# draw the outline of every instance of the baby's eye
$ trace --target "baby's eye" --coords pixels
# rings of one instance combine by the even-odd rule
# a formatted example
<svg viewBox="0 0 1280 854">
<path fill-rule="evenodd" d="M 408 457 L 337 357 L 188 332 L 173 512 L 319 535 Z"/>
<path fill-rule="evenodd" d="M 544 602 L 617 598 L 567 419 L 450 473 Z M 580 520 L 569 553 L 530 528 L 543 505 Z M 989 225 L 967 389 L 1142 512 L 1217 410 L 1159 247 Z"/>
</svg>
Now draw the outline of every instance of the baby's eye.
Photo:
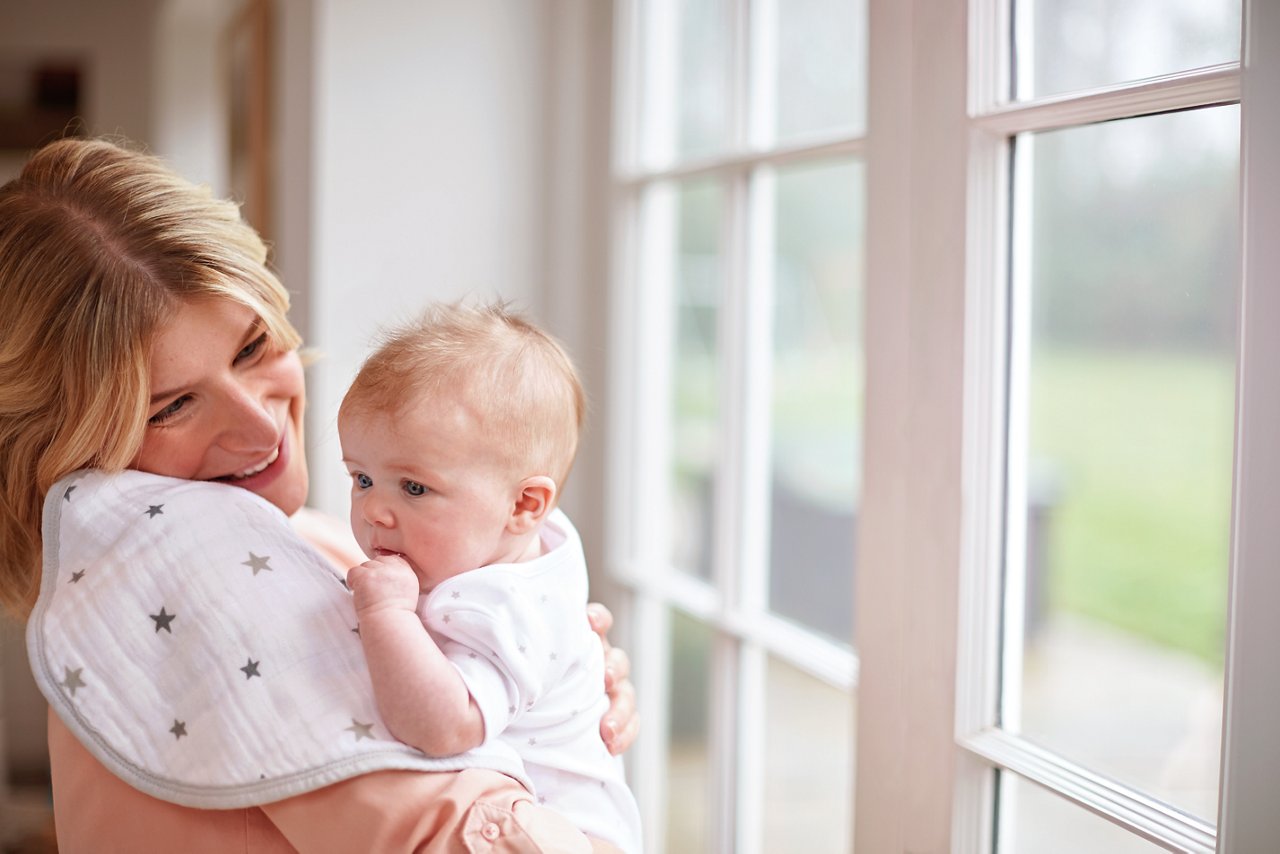
<svg viewBox="0 0 1280 854">
<path fill-rule="evenodd" d="M 412 496 L 422 496 L 429 490 L 423 485 L 414 481 L 405 481 L 403 484 L 403 488 L 406 493 Z"/>
<path fill-rule="evenodd" d="M 358 472 L 353 474 L 353 479 L 357 487 L 361 489 L 369 489 L 373 484 L 372 480 L 368 475 Z"/>
</svg>

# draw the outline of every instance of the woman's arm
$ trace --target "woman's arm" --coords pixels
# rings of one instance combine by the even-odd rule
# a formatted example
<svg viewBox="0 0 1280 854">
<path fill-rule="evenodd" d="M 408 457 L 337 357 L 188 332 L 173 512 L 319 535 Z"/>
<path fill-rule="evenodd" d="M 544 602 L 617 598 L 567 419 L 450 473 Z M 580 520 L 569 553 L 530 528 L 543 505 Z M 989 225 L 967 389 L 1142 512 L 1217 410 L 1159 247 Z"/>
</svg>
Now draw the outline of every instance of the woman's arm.
<svg viewBox="0 0 1280 854">
<path fill-rule="evenodd" d="M 528 793 L 513 779 L 489 770 L 429 773 L 404 771 L 381 771 L 355 777 L 312 792 L 254 808 L 227 810 L 196 809 L 161 801 L 132 788 L 97 762 L 53 713 L 49 718 L 49 736 L 58 842 L 62 851 L 181 851 L 196 854 L 283 854 L 287 852 L 408 851 L 442 854 L 457 852 L 616 852 L 611 846 L 587 838 L 560 815 L 530 803 Z"/>
<path fill-rule="evenodd" d="M 459 754 L 480 744 L 484 738 L 484 718 L 461 677 L 425 629 L 415 611 L 420 587 L 413 570 L 403 559 L 393 556 L 370 560 L 352 568 L 347 576 L 354 598 L 360 634 L 379 711 L 393 736 L 433 757 Z"/>
</svg>

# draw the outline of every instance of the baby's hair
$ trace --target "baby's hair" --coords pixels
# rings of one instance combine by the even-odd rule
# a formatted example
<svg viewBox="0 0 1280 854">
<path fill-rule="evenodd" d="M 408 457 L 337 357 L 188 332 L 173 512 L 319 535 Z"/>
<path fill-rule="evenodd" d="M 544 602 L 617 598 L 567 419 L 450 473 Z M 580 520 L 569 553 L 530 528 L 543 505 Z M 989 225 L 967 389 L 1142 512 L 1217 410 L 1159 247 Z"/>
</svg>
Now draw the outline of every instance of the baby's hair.
<svg viewBox="0 0 1280 854">
<path fill-rule="evenodd" d="M 523 469 L 521 475 L 548 475 L 561 490 L 573 463 L 585 414 L 585 395 L 570 357 L 555 339 L 501 302 L 478 306 L 457 302 L 435 304 L 413 321 L 384 334 L 375 352 L 366 360 L 341 404 L 340 416 L 358 416 L 362 413 L 398 414 L 424 400 L 446 393 L 469 405 L 482 420 L 481 427 L 510 465 Z"/>
</svg>

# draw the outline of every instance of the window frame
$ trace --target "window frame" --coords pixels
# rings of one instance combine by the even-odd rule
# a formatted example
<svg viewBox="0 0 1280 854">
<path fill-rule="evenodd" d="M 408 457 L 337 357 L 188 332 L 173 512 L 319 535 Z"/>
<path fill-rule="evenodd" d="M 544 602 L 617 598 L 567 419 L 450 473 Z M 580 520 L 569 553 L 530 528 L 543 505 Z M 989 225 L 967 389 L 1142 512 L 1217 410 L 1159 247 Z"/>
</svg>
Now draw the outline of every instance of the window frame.
<svg viewBox="0 0 1280 854">
<path fill-rule="evenodd" d="M 748 11 L 765 19 L 776 13 L 775 0 L 731 0 L 731 141 L 723 154 L 671 163 L 653 155 L 655 137 L 669 136 L 670 111 L 644 100 L 671 80 L 646 79 L 640 39 L 653 31 L 672 27 L 673 0 L 652 2 L 646 19 L 640 0 L 616 0 L 615 5 L 615 128 L 612 183 L 614 235 L 612 271 L 611 371 L 606 570 L 626 593 L 625 613 L 634 647 L 635 675 L 647 737 L 637 745 L 631 771 L 652 851 L 663 849 L 670 656 L 670 609 L 677 609 L 708 627 L 714 636 L 709 743 L 711 772 L 717 781 L 710 825 L 711 849 L 759 853 L 763 837 L 767 669 L 770 656 L 842 691 L 855 689 L 859 660 L 850 647 L 841 645 L 768 612 L 768 531 L 760 515 L 768 509 L 770 404 L 767 378 L 772 349 L 761 344 L 773 339 L 770 318 L 775 170 L 792 163 L 863 157 L 865 136 L 830 134 L 779 145 L 773 141 L 767 87 L 759 86 L 777 58 L 746 20 Z M 670 329 L 663 315 L 669 300 L 671 246 L 655 244 L 673 231 L 674 191 L 681 180 L 718 178 L 724 194 L 721 247 L 724 264 L 718 332 L 721 355 L 719 387 L 723 443 L 717 473 L 725 497 L 715 509 L 712 580 L 708 584 L 677 570 L 643 532 L 666 523 L 638 502 L 640 494 L 661 495 L 667 455 L 660 438 L 665 430 Z M 660 340 L 646 339 L 642 364 L 637 329 L 657 331 Z M 640 128 L 641 108 L 659 117 L 655 127 Z M 659 75 L 672 64 L 650 63 Z"/>
<path fill-rule="evenodd" d="M 1010 275 L 1008 247 L 1012 214 L 1010 162 L 1017 134 L 1054 130 L 1183 110 L 1240 102 L 1240 65 L 1231 63 L 1075 93 L 1011 102 L 1007 96 L 1010 54 L 1007 4 L 976 0 L 970 6 L 971 55 L 982 68 L 974 68 L 969 92 L 970 156 L 968 243 L 970 304 L 965 397 L 971 403 L 966 426 L 967 488 L 976 508 L 963 535 L 968 543 L 961 566 L 960 642 L 957 659 L 957 744 L 982 766 L 1011 771 L 1148 840 L 1174 850 L 1213 851 L 1216 834 L 1214 823 L 1190 816 L 1133 787 L 1107 779 L 999 727 L 1000 672 L 1017 672 L 1018 643 L 1000 649 L 1000 626 L 1020 634 L 1023 573 L 1006 565 L 1007 555 L 1024 554 L 1021 514 L 1012 514 L 1003 535 L 992 528 L 1006 515 L 1006 507 L 1025 506 L 1025 497 L 1012 492 L 1024 480 L 1026 428 L 1013 414 L 1025 412 L 1027 387 L 1025 374 L 1028 324 L 1011 315 L 1030 301 L 1008 291 L 1010 281 L 1027 282 L 1026 275 Z M 991 839 L 970 833 L 965 850 L 990 850 Z M 996 797 L 991 780 L 976 785 L 986 790 L 976 801 L 986 810 Z"/>
<path fill-rule="evenodd" d="M 1007 103 L 1009 13 L 998 0 L 869 0 L 868 135 L 761 151 L 747 144 L 725 155 L 661 170 L 641 170 L 634 130 L 640 66 L 634 44 L 639 0 L 616 0 L 611 360 L 609 417 L 608 571 L 623 585 L 645 735 L 630 758 L 647 828 L 663 828 L 669 606 L 688 612 L 721 636 L 713 710 L 735 726 L 712 725 L 716 772 L 740 785 L 720 788 L 711 843 L 714 850 L 758 851 L 758 828 L 737 818 L 759 807 L 760 789 L 742 778 L 757 776 L 762 714 L 750 701 L 762 688 L 764 655 L 775 654 L 821 678 L 857 689 L 855 846 L 859 851 L 992 851 L 996 768 L 1008 769 L 1139 835 L 1173 850 L 1254 851 L 1280 837 L 1280 816 L 1268 794 L 1280 790 L 1280 737 L 1273 722 L 1280 686 L 1269 652 L 1280 647 L 1280 578 L 1271 570 L 1280 551 L 1280 453 L 1280 393 L 1265 367 L 1280 362 L 1280 341 L 1272 334 L 1280 315 L 1280 174 L 1262 153 L 1280 150 L 1280 7 L 1243 0 L 1243 61 L 1074 95 Z M 993 727 L 997 714 L 1004 496 L 1008 255 L 1001 248 L 1009 219 L 1010 160 L 1006 141 L 1017 133 L 1238 100 L 1241 104 L 1243 274 L 1222 777 L 1217 827 L 1186 816 L 1136 790 L 1116 785 Z M 867 168 L 866 377 L 863 484 L 858 521 L 857 655 L 831 655 L 817 669 L 798 660 L 816 651 L 781 625 L 757 627 L 743 609 L 677 573 L 659 579 L 654 555 L 646 554 L 629 485 L 645 474 L 636 453 L 645 413 L 629 390 L 648 380 L 636 357 L 635 319 L 649 292 L 636 239 L 643 187 L 722 172 L 739 195 L 754 169 L 827 154 L 857 156 Z M 727 232 L 729 257 L 751 238 L 751 217 L 747 211 Z M 741 64 L 750 35 L 739 19 L 734 57 Z M 738 115 L 734 123 L 740 139 L 757 135 Z"/>
</svg>

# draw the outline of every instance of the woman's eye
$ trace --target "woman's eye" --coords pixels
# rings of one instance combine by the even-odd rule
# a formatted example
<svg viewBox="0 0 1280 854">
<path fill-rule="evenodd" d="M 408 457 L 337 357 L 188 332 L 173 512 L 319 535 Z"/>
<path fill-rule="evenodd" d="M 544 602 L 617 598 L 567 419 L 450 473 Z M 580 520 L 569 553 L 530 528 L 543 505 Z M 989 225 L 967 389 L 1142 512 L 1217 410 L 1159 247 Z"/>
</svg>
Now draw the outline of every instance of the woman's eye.
<svg viewBox="0 0 1280 854">
<path fill-rule="evenodd" d="M 179 397 L 148 419 L 148 423 L 152 425 L 156 425 L 164 423 L 177 414 L 190 399 L 190 395 L 184 395 Z"/>
<path fill-rule="evenodd" d="M 412 496 L 419 496 L 423 495 L 427 492 L 427 488 L 423 485 L 417 482 L 411 481 L 405 481 L 403 487 L 406 493 Z"/>
<path fill-rule="evenodd" d="M 269 334 L 268 332 L 264 332 L 248 344 L 236 355 L 235 362 L 239 363 L 252 357 L 266 344 Z"/>
<path fill-rule="evenodd" d="M 371 478 L 365 474 L 361 473 L 356 473 L 353 477 L 356 484 L 360 489 L 368 489 L 374 484 Z"/>
</svg>

